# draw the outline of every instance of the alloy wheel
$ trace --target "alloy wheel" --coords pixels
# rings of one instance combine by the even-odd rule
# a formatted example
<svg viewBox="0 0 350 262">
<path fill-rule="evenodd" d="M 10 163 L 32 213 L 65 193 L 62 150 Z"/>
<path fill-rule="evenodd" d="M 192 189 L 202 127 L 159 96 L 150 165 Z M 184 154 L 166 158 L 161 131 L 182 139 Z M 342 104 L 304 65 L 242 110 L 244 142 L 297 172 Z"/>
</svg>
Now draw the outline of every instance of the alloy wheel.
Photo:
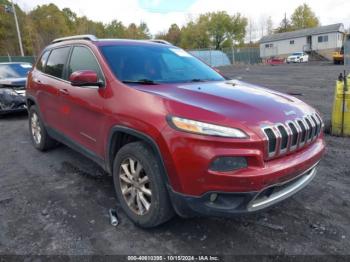
<svg viewBox="0 0 350 262">
<path fill-rule="evenodd" d="M 36 144 L 40 144 L 41 140 L 42 137 L 40 124 L 38 115 L 35 113 L 33 113 L 31 117 L 31 129 L 33 138 Z"/>
<path fill-rule="evenodd" d="M 119 176 L 121 191 L 125 201 L 131 211 L 132 210 L 135 214 L 142 216 L 146 214 L 150 210 L 152 198 L 152 194 L 150 182 L 149 178 L 146 173 L 141 163 L 137 160 L 130 157 L 122 162 L 119 172 Z"/>
</svg>

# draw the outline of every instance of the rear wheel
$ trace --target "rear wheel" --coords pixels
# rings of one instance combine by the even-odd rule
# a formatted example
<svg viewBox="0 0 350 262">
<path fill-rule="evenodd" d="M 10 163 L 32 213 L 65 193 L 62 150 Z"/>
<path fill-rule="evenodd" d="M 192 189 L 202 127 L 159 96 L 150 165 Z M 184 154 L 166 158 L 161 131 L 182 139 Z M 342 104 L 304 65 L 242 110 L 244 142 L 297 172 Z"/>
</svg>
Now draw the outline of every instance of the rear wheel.
<svg viewBox="0 0 350 262">
<path fill-rule="evenodd" d="M 39 112 L 36 106 L 31 106 L 29 110 L 29 128 L 31 136 L 31 139 L 36 149 L 40 150 L 41 151 L 45 151 L 55 146 L 56 145 L 56 141 L 51 138 L 48 134 L 38 112 Z"/>
<path fill-rule="evenodd" d="M 147 228 L 154 227 L 163 223 L 170 219 L 174 213 L 169 198 L 165 183 L 163 179 L 162 172 L 155 155 L 144 142 L 134 142 L 124 146 L 118 153 L 115 158 L 114 163 L 113 174 L 114 184 L 118 199 L 123 209 L 127 215 L 136 225 Z"/>
</svg>

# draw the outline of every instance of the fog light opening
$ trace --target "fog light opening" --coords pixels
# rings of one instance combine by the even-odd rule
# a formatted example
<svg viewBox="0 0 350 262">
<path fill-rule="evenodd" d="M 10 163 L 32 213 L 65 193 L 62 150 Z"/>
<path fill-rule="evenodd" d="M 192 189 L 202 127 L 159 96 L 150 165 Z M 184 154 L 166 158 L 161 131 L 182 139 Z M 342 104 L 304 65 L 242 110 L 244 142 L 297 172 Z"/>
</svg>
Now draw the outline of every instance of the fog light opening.
<svg viewBox="0 0 350 262">
<path fill-rule="evenodd" d="M 247 166 L 247 161 L 245 157 L 218 157 L 211 163 L 210 168 L 211 171 L 223 172 L 227 172 L 236 170 L 244 168 L 248 167 Z"/>
</svg>

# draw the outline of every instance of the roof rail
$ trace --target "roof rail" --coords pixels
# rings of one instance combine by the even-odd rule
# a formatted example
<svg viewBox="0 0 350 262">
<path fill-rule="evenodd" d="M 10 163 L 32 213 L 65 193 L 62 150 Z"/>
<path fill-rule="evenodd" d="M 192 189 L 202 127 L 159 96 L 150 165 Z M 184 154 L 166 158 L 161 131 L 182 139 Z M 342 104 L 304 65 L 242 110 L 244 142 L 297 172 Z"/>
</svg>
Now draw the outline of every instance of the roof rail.
<svg viewBox="0 0 350 262">
<path fill-rule="evenodd" d="M 64 37 L 55 39 L 50 43 L 56 43 L 65 41 L 74 40 L 85 40 L 96 41 L 99 39 L 96 36 L 92 35 L 74 35 L 76 36 L 72 36 Z"/>
<path fill-rule="evenodd" d="M 150 39 L 152 40 L 147 40 L 151 42 L 158 43 L 168 45 L 173 45 L 171 43 L 165 40 L 161 39 Z"/>
</svg>

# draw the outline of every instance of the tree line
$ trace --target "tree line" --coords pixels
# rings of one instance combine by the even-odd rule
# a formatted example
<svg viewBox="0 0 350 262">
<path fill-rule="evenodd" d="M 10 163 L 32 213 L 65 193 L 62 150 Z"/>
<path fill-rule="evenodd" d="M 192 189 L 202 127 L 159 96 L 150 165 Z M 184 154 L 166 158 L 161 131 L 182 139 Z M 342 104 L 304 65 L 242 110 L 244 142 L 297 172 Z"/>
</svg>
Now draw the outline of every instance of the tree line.
<svg viewBox="0 0 350 262">
<path fill-rule="evenodd" d="M 142 22 L 138 24 L 132 23 L 128 25 L 124 25 L 121 21 L 114 20 L 107 24 L 90 20 L 85 16 L 79 16 L 69 8 L 59 9 L 54 3 L 44 5 L 40 5 L 29 12 L 25 12 L 17 5 L 15 5 L 21 31 L 23 47 L 25 55 L 38 55 L 43 48 L 56 38 L 72 35 L 83 34 L 93 34 L 100 38 L 113 38 L 146 39 L 154 38 L 166 40 L 185 49 L 194 49 L 213 48 L 218 49 L 244 45 L 247 33 L 251 35 L 252 26 L 248 19 L 239 13 L 231 15 L 224 11 L 214 12 L 199 15 L 197 18 L 191 19 L 184 25 L 180 27 L 176 24 L 172 24 L 169 29 L 152 36 L 146 23 Z M 9 0 L 0 0 L 0 43 L 0 56 L 9 55 L 19 55 L 19 48 L 18 41 L 13 14 L 4 10 L 5 5 L 10 5 Z M 278 28 L 273 28 L 272 18 L 267 19 L 266 24 L 267 30 L 265 34 L 269 34 L 294 30 L 302 28 L 318 26 L 319 21 L 308 5 L 304 4 L 296 9 L 290 19 L 284 18 Z"/>
</svg>

